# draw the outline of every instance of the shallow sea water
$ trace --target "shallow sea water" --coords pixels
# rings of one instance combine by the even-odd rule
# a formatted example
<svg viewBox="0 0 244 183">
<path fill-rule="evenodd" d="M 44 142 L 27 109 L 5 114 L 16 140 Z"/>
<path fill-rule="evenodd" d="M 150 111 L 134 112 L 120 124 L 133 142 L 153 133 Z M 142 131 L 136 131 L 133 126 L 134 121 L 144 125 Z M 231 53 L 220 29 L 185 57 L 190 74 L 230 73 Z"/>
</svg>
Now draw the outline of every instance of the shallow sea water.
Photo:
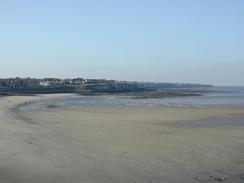
<svg viewBox="0 0 244 183">
<path fill-rule="evenodd" d="M 207 107 L 244 107 L 244 87 L 211 87 L 212 92 L 206 93 L 202 96 L 184 97 L 157 98 L 141 99 L 134 99 L 122 97 L 112 96 L 68 96 L 61 98 L 57 99 L 45 100 L 41 100 L 37 102 L 22 106 L 18 109 L 22 111 L 51 110 L 55 110 L 61 107 L 68 108 L 78 108 L 82 106 L 112 107 L 161 107 L 159 106 L 174 107 L 200 108 Z M 51 105 L 53 107 L 48 107 Z"/>
</svg>

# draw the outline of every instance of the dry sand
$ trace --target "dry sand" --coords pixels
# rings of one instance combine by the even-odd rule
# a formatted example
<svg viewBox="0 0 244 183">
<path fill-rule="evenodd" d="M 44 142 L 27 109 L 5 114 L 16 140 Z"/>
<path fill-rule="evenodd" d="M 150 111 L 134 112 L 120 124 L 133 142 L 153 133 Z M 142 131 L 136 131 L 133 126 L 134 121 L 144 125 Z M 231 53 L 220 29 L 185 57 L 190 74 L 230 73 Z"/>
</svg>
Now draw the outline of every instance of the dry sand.
<svg viewBox="0 0 244 183">
<path fill-rule="evenodd" d="M 167 183 L 219 182 L 244 182 L 244 125 L 215 124 L 211 125 L 190 125 L 197 121 L 204 119 L 219 119 L 230 120 L 234 118 L 244 118 L 244 108 L 210 108 L 198 109 L 166 108 L 107 108 L 85 107 L 78 109 L 60 109 L 50 112 L 26 112 L 17 115 L 10 111 L 11 107 L 27 100 L 38 100 L 40 97 L 13 97 L 10 104 L 7 98 L 0 98 L 0 183 L 100 183 L 156 183 L 163 182 Z M 56 97 L 59 95 L 47 95 L 42 98 Z M 179 125 L 182 121 L 185 125 Z"/>
</svg>

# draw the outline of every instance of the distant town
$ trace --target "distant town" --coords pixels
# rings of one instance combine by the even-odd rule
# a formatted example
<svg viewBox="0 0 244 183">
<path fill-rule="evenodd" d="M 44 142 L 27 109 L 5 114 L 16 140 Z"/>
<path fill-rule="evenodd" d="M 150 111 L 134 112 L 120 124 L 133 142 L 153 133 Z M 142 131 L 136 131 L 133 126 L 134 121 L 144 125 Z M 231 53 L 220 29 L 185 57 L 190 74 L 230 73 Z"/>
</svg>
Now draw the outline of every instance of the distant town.
<svg viewBox="0 0 244 183">
<path fill-rule="evenodd" d="M 61 93 L 79 93 L 83 94 L 102 93 L 120 93 L 131 92 L 152 91 L 162 89 L 193 88 L 206 87 L 210 87 L 211 85 L 194 84 L 182 83 L 165 83 L 143 82 L 119 81 L 114 80 L 98 79 L 92 79 L 76 78 L 70 79 L 48 78 L 44 78 L 40 79 L 34 78 L 21 78 L 17 77 L 13 78 L 0 79 L 0 95 L 23 94 Z"/>
</svg>

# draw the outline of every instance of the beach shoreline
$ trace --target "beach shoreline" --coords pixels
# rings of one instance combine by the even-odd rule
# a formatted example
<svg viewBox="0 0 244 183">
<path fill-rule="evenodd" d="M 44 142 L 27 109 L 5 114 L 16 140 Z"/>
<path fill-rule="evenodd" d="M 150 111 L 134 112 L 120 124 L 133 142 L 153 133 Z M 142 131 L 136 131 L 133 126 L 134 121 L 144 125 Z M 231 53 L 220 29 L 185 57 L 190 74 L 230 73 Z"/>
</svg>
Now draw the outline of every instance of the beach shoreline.
<svg viewBox="0 0 244 183">
<path fill-rule="evenodd" d="M 35 182 L 39 183 L 54 182 L 66 183 L 87 182 L 146 182 L 171 182 L 175 183 L 182 182 L 243 182 L 244 153 L 244 125 L 218 124 L 192 127 L 187 125 L 192 125 L 195 121 L 211 119 L 244 119 L 244 109 L 240 107 L 206 108 L 184 108 L 168 107 L 140 108 L 136 107 L 122 108 L 85 106 L 75 109 L 64 109 L 22 112 L 17 110 L 15 116 L 12 112 L 26 101 L 33 102 L 40 100 L 40 96 L 21 96 L 12 98 L 7 97 L 0 101 L 0 182 L 7 183 L 30 183 Z M 71 95 L 42 95 L 43 101 Z M 183 128 L 176 125 L 180 122 L 189 121 Z"/>
</svg>

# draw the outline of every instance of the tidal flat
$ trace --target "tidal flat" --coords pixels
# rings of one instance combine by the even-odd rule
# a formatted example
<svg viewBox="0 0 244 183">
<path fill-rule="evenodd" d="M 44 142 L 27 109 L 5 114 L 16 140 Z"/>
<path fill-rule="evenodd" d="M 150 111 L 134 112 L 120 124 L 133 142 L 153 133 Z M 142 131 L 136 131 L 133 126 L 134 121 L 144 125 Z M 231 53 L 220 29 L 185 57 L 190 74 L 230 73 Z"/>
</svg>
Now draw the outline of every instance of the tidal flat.
<svg viewBox="0 0 244 183">
<path fill-rule="evenodd" d="M 18 112 L 9 109 L 27 101 L 34 102 L 40 100 L 40 96 L 17 96 L 13 97 L 4 97 L 0 101 L 0 183 L 57 183 L 75 183 L 79 182 L 120 183 L 146 183 L 150 182 L 154 183 L 165 182 L 174 183 L 187 182 L 191 183 L 200 182 L 244 182 L 244 126 L 241 122 L 244 117 L 244 107 L 215 107 L 195 108 L 187 107 L 183 108 L 175 107 L 109 107 L 81 106 L 75 109 L 62 107 L 47 108 L 47 110 Z M 43 100 L 47 100 L 71 94 L 63 95 L 41 95 Z M 232 123 L 233 119 L 240 122 Z M 225 121 L 223 124 L 215 121 Z"/>
</svg>

